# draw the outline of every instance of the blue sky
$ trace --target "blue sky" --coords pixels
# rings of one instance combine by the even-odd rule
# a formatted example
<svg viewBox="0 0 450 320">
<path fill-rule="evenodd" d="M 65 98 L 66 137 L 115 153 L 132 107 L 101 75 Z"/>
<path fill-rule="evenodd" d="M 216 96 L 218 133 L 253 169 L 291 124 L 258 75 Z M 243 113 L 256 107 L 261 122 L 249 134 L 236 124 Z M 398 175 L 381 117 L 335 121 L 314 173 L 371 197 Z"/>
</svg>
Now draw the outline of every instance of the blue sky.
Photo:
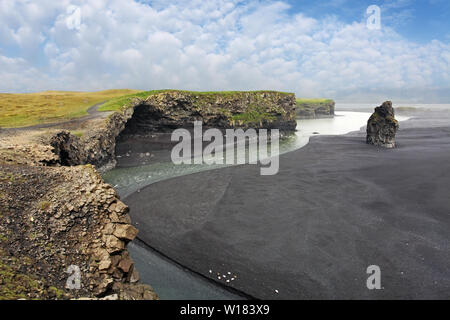
<svg viewBox="0 0 450 320">
<path fill-rule="evenodd" d="M 364 10 L 371 5 L 378 5 L 381 9 L 383 23 L 394 28 L 400 34 L 412 40 L 424 43 L 434 39 L 445 41 L 449 42 L 450 32 L 450 1 L 446 0 L 390 0 L 386 1 L 378 0 L 330 0 L 320 1 L 298 0 L 289 0 L 288 2 L 291 6 L 290 13 L 297 13 L 302 12 L 312 17 L 319 19 L 326 15 L 334 15 L 344 22 L 349 23 L 365 19 Z"/>
<path fill-rule="evenodd" d="M 358 102 L 379 102 L 388 99 L 401 102 L 435 102 L 450 103 L 450 4 L 449 0 L 375 0 L 369 1 L 331 0 L 320 1 L 292 0 L 279 1 L 259 0 L 154 0 L 150 1 L 116 0 L 0 0 L 0 92 L 29 92 L 47 90 L 96 90 L 114 88 L 152 89 L 171 88 L 194 90 L 244 90 L 271 89 L 294 92 L 301 97 L 330 97 L 339 101 Z M 378 5 L 381 11 L 381 30 L 372 30 L 366 27 L 368 5 Z"/>
</svg>

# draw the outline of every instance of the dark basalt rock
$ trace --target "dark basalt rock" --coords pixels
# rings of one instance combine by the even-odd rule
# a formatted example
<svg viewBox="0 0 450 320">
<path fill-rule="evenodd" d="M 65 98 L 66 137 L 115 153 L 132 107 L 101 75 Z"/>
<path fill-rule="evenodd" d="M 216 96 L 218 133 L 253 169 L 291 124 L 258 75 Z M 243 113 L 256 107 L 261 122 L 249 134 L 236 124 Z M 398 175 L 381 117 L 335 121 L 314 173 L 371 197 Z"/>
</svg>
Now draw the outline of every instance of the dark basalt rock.
<svg viewBox="0 0 450 320">
<path fill-rule="evenodd" d="M 59 156 L 59 161 L 61 165 L 66 166 L 70 166 L 74 165 L 85 164 L 85 159 L 83 159 L 82 149 L 80 146 L 79 138 L 75 136 L 70 134 L 70 132 L 64 130 L 51 137 L 50 145 L 54 148 L 54 153 Z"/>
<path fill-rule="evenodd" d="M 315 102 L 306 101 L 308 102 L 297 101 L 296 106 L 296 116 L 301 119 L 329 118 L 335 116 L 335 102 L 332 100 L 327 100 L 323 101 Z"/>
<path fill-rule="evenodd" d="M 127 123 L 123 135 L 144 135 L 156 132 L 171 132 L 175 129 L 192 127 L 194 121 L 203 121 L 203 128 L 212 128 L 225 129 L 230 128 L 279 129 L 283 131 L 292 131 L 296 129 L 295 110 L 295 94 L 270 91 L 201 93 L 181 91 L 169 91 L 150 96 L 134 106 L 134 113 L 132 117 Z"/>
<path fill-rule="evenodd" d="M 386 101 L 380 106 L 375 108 L 375 111 L 369 119 L 367 126 L 367 136 L 366 140 L 367 144 L 370 144 L 387 148 L 393 148 L 396 146 L 395 141 L 395 135 L 399 128 L 398 122 L 395 118 L 394 108 L 392 106 L 392 101 Z"/>
</svg>

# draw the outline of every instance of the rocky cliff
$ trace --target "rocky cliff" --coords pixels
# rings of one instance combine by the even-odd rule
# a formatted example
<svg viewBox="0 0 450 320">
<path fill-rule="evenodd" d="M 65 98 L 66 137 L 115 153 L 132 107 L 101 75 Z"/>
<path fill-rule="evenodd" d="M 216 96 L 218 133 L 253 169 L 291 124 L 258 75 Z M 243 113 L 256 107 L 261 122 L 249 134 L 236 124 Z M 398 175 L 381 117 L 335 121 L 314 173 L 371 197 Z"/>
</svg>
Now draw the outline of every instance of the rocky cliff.
<svg viewBox="0 0 450 320">
<path fill-rule="evenodd" d="M 128 209 L 119 199 L 112 187 L 104 183 L 93 166 L 60 167 L 45 167 L 41 165 L 16 164 L 12 155 L 0 152 L 0 202 L 2 223 L 0 223 L 0 298 L 7 299 L 28 298 L 55 299 L 116 297 L 114 299 L 155 299 L 156 296 L 148 285 L 138 284 L 139 276 L 125 245 L 136 237 L 138 230 L 131 225 Z M 71 287 L 69 281 L 71 272 L 79 272 L 79 286 Z"/>
<path fill-rule="evenodd" d="M 157 132 L 169 132 L 177 128 L 188 128 L 192 126 L 194 121 L 202 121 L 204 128 L 212 127 L 221 129 L 232 128 L 265 128 L 269 129 L 276 128 L 282 131 L 292 131 L 296 129 L 295 104 L 295 94 L 270 91 L 240 92 L 194 92 L 171 90 L 166 90 L 158 93 L 152 94 L 145 98 L 135 98 L 104 121 L 97 123 L 80 138 L 73 135 L 67 131 L 63 131 L 51 136 L 49 141 L 44 142 L 53 147 L 58 157 L 58 162 L 62 165 L 93 164 L 102 171 L 115 166 L 115 151 L 116 139 L 121 135 L 145 135 Z"/>
<path fill-rule="evenodd" d="M 151 132 L 166 132 L 178 128 L 187 128 L 192 126 L 194 121 L 202 121 L 205 128 L 212 127 L 221 129 L 230 128 L 275 128 L 287 131 L 295 130 L 296 125 L 295 116 L 295 94 L 268 91 L 246 92 L 203 92 L 167 91 L 158 94 L 154 94 L 143 100 L 134 102 L 134 115 L 126 125 L 125 134 L 145 134 Z"/>
<path fill-rule="evenodd" d="M 298 118 L 305 119 L 311 119 L 325 117 L 330 117 L 334 116 L 335 108 L 335 103 L 333 100 L 319 99 L 298 99 L 296 103 L 296 114 Z"/>
<path fill-rule="evenodd" d="M 76 165 L 91 164 L 101 171 L 107 170 L 115 166 L 115 153 L 116 139 L 124 129 L 128 120 L 132 117 L 134 109 L 132 104 L 131 108 L 127 108 L 120 112 L 116 112 L 111 115 L 105 120 L 92 123 L 92 129 L 88 130 L 82 137 L 74 136 L 70 131 L 64 130 L 48 136 L 43 143 L 52 147 L 57 157 L 57 163 L 64 166 L 71 166 Z"/>
<path fill-rule="evenodd" d="M 138 273 L 127 251 L 127 243 L 135 238 L 138 232 L 131 224 L 127 206 L 121 202 L 112 187 L 104 183 L 97 171 L 109 169 L 115 165 L 115 144 L 120 134 L 135 134 L 144 135 L 150 132 L 165 131 L 180 127 L 188 127 L 196 120 L 202 120 L 206 127 L 277 128 L 284 130 L 295 130 L 295 96 L 291 94 L 265 91 L 254 92 L 202 93 L 178 91 L 165 91 L 142 98 L 133 98 L 118 111 L 111 114 L 106 118 L 90 119 L 88 123 L 83 124 L 86 129 L 81 136 L 72 134 L 70 130 L 59 130 L 57 126 L 46 132 L 38 131 L 9 131 L 0 135 L 0 298 L 7 299 L 29 298 L 48 299 L 96 298 L 121 299 L 157 299 L 156 295 L 149 286 L 138 283 Z M 67 283 L 74 271 L 79 273 L 80 286 L 74 289 Z"/>
</svg>

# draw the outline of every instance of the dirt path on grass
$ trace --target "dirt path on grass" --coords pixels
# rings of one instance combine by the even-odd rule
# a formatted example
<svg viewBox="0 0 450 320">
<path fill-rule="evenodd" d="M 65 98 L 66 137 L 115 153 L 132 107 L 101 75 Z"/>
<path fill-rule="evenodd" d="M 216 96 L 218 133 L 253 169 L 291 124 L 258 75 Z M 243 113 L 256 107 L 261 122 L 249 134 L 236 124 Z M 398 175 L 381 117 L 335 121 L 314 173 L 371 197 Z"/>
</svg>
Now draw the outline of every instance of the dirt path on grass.
<svg viewBox="0 0 450 320">
<path fill-rule="evenodd" d="M 88 115 L 73 119 L 64 121 L 40 124 L 31 126 L 16 128 L 1 128 L 0 134 L 5 133 L 8 135 L 23 131 L 30 131 L 44 129 L 52 128 L 56 127 L 64 129 L 66 128 L 71 129 L 75 128 L 85 122 L 92 120 L 105 118 L 112 113 L 110 112 L 103 112 L 98 110 L 100 106 L 107 102 L 104 101 L 89 107 L 87 111 Z"/>
</svg>

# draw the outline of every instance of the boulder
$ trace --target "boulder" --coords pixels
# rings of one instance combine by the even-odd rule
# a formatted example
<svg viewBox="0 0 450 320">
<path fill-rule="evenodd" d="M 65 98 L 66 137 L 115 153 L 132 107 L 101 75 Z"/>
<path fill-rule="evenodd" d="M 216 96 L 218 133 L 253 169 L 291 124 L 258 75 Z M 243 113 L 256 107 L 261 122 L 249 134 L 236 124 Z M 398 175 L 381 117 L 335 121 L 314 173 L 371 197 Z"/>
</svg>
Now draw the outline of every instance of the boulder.
<svg viewBox="0 0 450 320">
<path fill-rule="evenodd" d="M 395 118 L 394 108 L 392 106 L 392 101 L 386 101 L 380 106 L 375 108 L 375 111 L 369 119 L 367 126 L 367 136 L 366 140 L 367 144 L 370 144 L 382 147 L 389 148 L 393 148 L 396 146 L 395 141 L 395 136 L 399 128 L 398 122 Z"/>
<path fill-rule="evenodd" d="M 133 226 L 128 224 L 119 224 L 115 226 L 115 230 L 113 234 L 118 238 L 124 240 L 130 241 L 134 239 L 137 235 L 138 234 L 138 230 Z"/>
</svg>

